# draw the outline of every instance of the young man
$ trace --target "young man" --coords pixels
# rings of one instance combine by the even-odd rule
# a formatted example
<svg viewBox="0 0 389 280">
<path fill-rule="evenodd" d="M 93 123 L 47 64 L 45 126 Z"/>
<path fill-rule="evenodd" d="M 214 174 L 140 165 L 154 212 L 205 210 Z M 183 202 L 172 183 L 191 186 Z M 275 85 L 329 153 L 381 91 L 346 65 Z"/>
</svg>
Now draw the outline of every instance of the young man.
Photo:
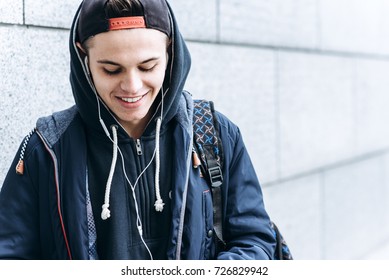
<svg viewBox="0 0 389 280">
<path fill-rule="evenodd" d="M 45 259 L 272 259 L 274 252 L 274 239 L 263 203 L 261 189 L 238 128 L 222 115 L 217 113 L 224 154 L 222 196 L 223 235 L 227 245 L 221 250 L 217 250 L 213 225 L 212 195 L 209 185 L 193 162 L 193 99 L 183 89 L 190 66 L 190 56 L 176 24 L 172 11 L 165 0 L 84 0 L 75 16 L 70 35 L 71 83 L 76 105 L 69 109 L 38 120 L 36 128 L 24 141 L 5 180 L 0 197 L 0 258 Z"/>
</svg>

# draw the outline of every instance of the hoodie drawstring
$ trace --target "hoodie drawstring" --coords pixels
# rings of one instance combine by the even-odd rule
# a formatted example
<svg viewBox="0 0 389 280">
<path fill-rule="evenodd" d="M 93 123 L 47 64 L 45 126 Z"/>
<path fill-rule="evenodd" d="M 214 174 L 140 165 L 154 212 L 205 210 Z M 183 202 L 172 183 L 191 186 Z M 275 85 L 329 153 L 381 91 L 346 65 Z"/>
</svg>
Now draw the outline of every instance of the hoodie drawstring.
<svg viewBox="0 0 389 280">
<path fill-rule="evenodd" d="M 110 217 L 109 203 L 110 197 L 110 193 L 112 182 L 117 160 L 118 143 L 117 132 L 117 128 L 114 124 L 111 128 L 112 129 L 113 139 L 113 156 L 110 170 L 109 175 L 106 186 L 105 196 L 104 203 L 102 206 L 102 210 L 101 217 L 104 221 Z"/>
<path fill-rule="evenodd" d="M 154 205 L 157 212 L 162 212 L 165 204 L 163 202 L 162 198 L 161 198 L 159 181 L 160 169 L 160 136 L 161 122 L 161 118 L 157 118 L 156 131 L 156 140 L 155 138 L 156 144 L 156 161 L 155 182 L 155 186 L 156 200 Z"/>
<path fill-rule="evenodd" d="M 116 165 L 117 159 L 118 147 L 117 126 L 114 125 L 111 127 L 113 136 L 113 154 L 111 166 L 108 179 L 107 180 L 105 193 L 104 204 L 102 205 L 102 209 L 101 218 L 104 220 L 110 218 L 109 202 L 112 183 L 114 173 Z M 162 212 L 165 205 L 161 197 L 160 190 L 159 180 L 160 170 L 160 138 L 161 122 L 162 124 L 161 118 L 158 118 L 156 126 L 155 153 L 156 166 L 155 175 L 155 184 L 156 200 L 154 205 L 157 212 Z M 141 176 L 144 172 L 139 175 Z"/>
</svg>

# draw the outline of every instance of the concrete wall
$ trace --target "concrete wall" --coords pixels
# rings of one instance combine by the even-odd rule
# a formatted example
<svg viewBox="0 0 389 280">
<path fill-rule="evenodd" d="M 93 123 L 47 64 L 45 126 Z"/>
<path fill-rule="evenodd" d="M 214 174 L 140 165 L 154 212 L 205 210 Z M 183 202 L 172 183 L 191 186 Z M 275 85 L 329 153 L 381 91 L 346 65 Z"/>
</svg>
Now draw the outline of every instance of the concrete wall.
<svg viewBox="0 0 389 280">
<path fill-rule="evenodd" d="M 389 118 L 389 16 L 389 2 L 382 0 L 276 0 L 271 1 L 259 0 L 170 0 L 192 54 L 192 70 L 186 87 L 195 97 L 213 99 L 217 108 L 240 126 L 263 187 L 265 202 L 269 213 L 284 234 L 296 259 L 362 259 L 389 258 L 389 249 L 381 250 L 389 241 L 389 128 L 386 122 Z M 34 125 L 36 118 L 70 106 L 73 102 L 68 81 L 68 58 L 67 41 L 71 20 L 80 0 L 63 1 L 15 0 L 11 7 L 6 0 L 0 0 L 0 121 L 0 185 L 3 180 L 19 143 Z"/>
</svg>

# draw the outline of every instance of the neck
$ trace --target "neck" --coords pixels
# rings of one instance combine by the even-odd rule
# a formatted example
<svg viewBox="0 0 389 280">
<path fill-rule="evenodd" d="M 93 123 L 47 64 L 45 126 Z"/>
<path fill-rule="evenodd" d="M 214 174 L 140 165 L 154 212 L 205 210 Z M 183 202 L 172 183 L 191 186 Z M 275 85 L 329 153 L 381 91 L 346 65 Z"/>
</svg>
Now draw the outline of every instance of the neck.
<svg viewBox="0 0 389 280">
<path fill-rule="evenodd" d="M 153 116 L 155 111 L 154 106 L 150 108 L 150 109 L 146 116 L 140 120 L 134 123 L 122 123 L 122 125 L 125 130 L 130 137 L 134 139 L 139 139 L 143 134 L 150 122 Z"/>
<path fill-rule="evenodd" d="M 147 116 L 135 124 L 122 124 L 123 127 L 126 132 L 131 138 L 138 139 L 142 136 L 146 127 L 149 122 L 150 118 Z"/>
</svg>

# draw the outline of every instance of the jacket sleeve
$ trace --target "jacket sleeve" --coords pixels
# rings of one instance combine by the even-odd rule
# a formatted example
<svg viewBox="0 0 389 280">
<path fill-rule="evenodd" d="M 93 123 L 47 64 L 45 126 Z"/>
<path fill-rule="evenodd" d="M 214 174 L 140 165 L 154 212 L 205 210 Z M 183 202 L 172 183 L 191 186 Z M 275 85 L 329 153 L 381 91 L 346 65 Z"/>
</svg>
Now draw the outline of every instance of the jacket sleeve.
<svg viewBox="0 0 389 280">
<path fill-rule="evenodd" d="M 217 259 L 223 260 L 256 259 L 271 259 L 274 254 L 275 244 L 275 239 L 271 230 L 269 217 L 265 210 L 261 188 L 257 176 L 242 138 L 239 129 L 225 118 L 224 116 L 220 115 L 221 121 L 220 136 L 223 142 L 224 152 L 224 162 L 223 171 L 225 175 L 222 187 L 223 195 L 223 233 L 226 244 L 226 249 L 218 254 Z"/>
<path fill-rule="evenodd" d="M 38 198 L 38 194 L 31 179 L 29 167 L 25 166 L 23 175 L 16 174 L 15 168 L 19 159 L 19 152 L 15 158 L 8 172 L 0 192 L 0 259 L 39 259 L 39 239 Z"/>
</svg>

